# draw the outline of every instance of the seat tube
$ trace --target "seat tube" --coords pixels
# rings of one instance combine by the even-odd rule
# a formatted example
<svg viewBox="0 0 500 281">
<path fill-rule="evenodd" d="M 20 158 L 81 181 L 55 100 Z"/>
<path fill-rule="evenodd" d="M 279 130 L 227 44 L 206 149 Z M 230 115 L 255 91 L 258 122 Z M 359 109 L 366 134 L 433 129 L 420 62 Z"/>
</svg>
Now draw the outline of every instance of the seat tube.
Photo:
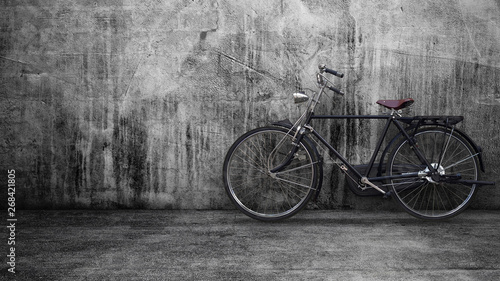
<svg viewBox="0 0 500 281">
<path fill-rule="evenodd" d="M 425 164 L 429 169 L 430 171 L 435 172 L 435 170 L 436 170 L 422 153 L 418 147 L 418 145 L 413 137 L 409 136 L 405 129 L 402 126 L 400 122 L 396 119 L 394 119 L 394 123 L 400 131 L 408 141 L 410 145 L 410 147 L 414 152 L 421 162 Z"/>
<path fill-rule="evenodd" d="M 379 151 L 383 141 L 385 138 L 387 134 L 389 128 L 392 121 L 392 117 L 389 117 L 387 121 L 385 127 L 384 127 L 382 135 L 379 140 L 371 158 L 369 163 L 368 168 L 365 175 L 366 176 L 368 177 L 372 169 L 377 155 Z"/>
</svg>

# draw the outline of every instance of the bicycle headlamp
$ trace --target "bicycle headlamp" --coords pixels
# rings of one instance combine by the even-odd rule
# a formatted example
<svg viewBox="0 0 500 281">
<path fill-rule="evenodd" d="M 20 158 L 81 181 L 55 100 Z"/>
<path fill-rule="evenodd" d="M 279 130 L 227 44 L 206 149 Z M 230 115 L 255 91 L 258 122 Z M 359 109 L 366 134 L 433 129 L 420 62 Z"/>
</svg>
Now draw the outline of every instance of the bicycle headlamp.
<svg viewBox="0 0 500 281">
<path fill-rule="evenodd" d="M 309 97 L 303 92 L 298 92 L 293 94 L 294 102 L 295 104 L 305 102 L 309 100 Z"/>
</svg>

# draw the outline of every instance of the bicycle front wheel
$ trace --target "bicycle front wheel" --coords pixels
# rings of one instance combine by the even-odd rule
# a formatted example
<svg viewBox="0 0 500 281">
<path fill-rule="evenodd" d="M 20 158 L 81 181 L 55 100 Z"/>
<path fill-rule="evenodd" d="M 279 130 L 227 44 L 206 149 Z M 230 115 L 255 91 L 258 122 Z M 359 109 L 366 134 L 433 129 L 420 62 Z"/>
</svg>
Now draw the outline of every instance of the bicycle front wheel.
<svg viewBox="0 0 500 281">
<path fill-rule="evenodd" d="M 467 185 L 458 183 L 435 181 L 430 177 L 416 177 L 412 178 L 396 179 L 391 181 L 393 196 L 405 210 L 414 216 L 425 219 L 445 219 L 456 215 L 463 211 L 469 205 L 476 190 L 476 185 Z M 476 154 L 469 142 L 456 132 L 443 128 L 436 127 L 422 129 L 415 134 L 415 138 L 418 148 L 433 167 L 437 169 L 440 175 L 460 176 L 465 180 L 478 180 L 479 172 Z M 428 167 L 419 160 L 409 142 L 405 139 L 396 146 L 389 159 L 387 171 L 389 175 L 400 175 L 411 173 L 428 171 Z"/>
<path fill-rule="evenodd" d="M 235 141 L 226 155 L 223 167 L 223 178 L 226 191 L 233 203 L 245 214 L 255 219 L 266 221 L 279 220 L 293 216 L 305 206 L 314 193 L 318 181 L 319 165 L 318 157 L 310 145 L 305 139 L 300 142 L 298 150 L 290 164 L 277 173 L 269 172 L 284 160 L 292 148 L 292 136 L 286 129 L 277 127 L 261 127 L 248 132 Z"/>
</svg>

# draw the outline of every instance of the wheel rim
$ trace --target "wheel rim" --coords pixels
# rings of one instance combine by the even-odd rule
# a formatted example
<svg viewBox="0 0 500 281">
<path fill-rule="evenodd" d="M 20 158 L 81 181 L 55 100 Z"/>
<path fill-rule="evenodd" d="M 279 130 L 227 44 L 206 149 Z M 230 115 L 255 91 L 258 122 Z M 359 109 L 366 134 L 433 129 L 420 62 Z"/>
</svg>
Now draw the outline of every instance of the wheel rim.
<svg viewBox="0 0 500 281">
<path fill-rule="evenodd" d="M 396 197 L 403 207 L 418 217 L 433 218 L 442 218 L 452 216 L 458 213 L 468 205 L 477 186 L 454 183 L 435 182 L 429 176 L 424 178 L 391 180 L 391 184 Z M 465 142 L 456 136 L 440 130 L 419 132 L 415 136 L 419 149 L 438 171 L 439 175 L 455 175 L 461 173 L 462 179 L 471 180 L 478 180 L 478 167 L 473 152 Z M 390 171 L 391 175 L 428 171 L 427 167 L 420 162 L 406 140 L 397 149 L 392 160 Z M 445 153 L 441 154 L 444 149 Z"/>
<path fill-rule="evenodd" d="M 278 165 L 286 156 L 291 147 L 291 136 L 283 132 L 275 130 L 265 130 L 250 135 L 241 141 L 235 148 L 228 161 L 226 181 L 229 193 L 238 207 L 254 216 L 264 218 L 275 218 L 286 217 L 293 214 L 301 208 L 309 199 L 316 180 L 314 179 L 315 167 L 312 156 L 302 143 L 291 164 L 278 173 L 272 174 L 268 171 Z"/>
</svg>

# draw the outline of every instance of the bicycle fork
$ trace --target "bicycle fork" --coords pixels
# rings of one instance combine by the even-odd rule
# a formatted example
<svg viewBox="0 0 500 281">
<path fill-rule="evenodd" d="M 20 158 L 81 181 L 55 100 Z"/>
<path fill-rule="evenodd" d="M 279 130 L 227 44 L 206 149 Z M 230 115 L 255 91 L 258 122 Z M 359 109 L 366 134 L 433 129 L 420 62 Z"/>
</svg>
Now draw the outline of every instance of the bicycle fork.
<svg viewBox="0 0 500 281">
<path fill-rule="evenodd" d="M 275 174 L 279 172 L 288 166 L 293 160 L 300 147 L 300 143 L 305 133 L 306 128 L 302 127 L 299 127 L 294 136 L 292 140 L 292 148 L 285 159 L 277 166 L 273 168 L 268 171 L 272 174 Z M 280 143 L 277 147 L 281 146 L 281 141 Z"/>
</svg>

